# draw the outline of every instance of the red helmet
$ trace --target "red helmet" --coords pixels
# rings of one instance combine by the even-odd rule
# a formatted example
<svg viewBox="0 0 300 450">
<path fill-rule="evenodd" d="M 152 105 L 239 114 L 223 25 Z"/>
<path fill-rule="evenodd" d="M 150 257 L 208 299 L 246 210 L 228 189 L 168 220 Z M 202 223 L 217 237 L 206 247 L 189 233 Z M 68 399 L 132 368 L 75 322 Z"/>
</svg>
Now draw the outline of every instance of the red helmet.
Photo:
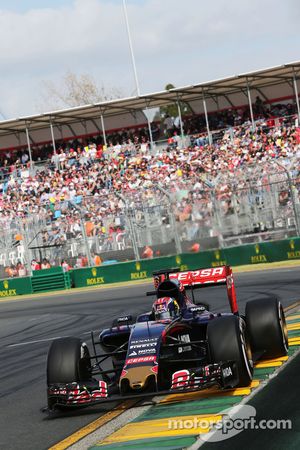
<svg viewBox="0 0 300 450">
<path fill-rule="evenodd" d="M 170 297 L 161 297 L 154 302 L 152 310 L 155 318 L 155 320 L 159 320 L 172 319 L 179 315 L 180 311 L 179 305 L 178 304 L 176 300 Z"/>
</svg>

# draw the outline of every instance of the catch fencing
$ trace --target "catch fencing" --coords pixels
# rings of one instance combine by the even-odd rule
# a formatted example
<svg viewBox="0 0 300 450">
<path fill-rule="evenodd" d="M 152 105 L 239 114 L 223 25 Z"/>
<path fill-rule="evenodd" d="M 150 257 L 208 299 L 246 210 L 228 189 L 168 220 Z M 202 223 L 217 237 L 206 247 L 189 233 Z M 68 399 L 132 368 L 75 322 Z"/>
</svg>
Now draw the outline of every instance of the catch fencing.
<svg viewBox="0 0 300 450">
<path fill-rule="evenodd" d="M 100 255 L 103 263 L 108 263 L 138 260 L 148 258 L 231 247 L 237 245 L 282 239 L 300 235 L 300 173 L 296 161 L 290 166 L 282 162 L 265 163 L 241 168 L 231 172 L 220 173 L 216 179 L 211 179 L 206 175 L 194 182 L 169 182 L 164 184 L 137 189 L 121 194 L 115 191 L 104 191 L 103 195 L 84 197 L 79 200 L 57 202 L 53 204 L 45 202 L 41 207 L 39 214 L 32 214 L 28 210 L 26 217 L 2 218 L 0 236 L 0 258 L 1 278 L 8 276 L 4 269 L 20 261 L 25 267 L 25 271 L 18 275 L 25 276 L 31 274 L 31 261 L 35 259 L 41 262 L 45 257 L 53 267 L 59 265 L 64 259 L 74 268 L 97 265 L 96 255 Z"/>
</svg>

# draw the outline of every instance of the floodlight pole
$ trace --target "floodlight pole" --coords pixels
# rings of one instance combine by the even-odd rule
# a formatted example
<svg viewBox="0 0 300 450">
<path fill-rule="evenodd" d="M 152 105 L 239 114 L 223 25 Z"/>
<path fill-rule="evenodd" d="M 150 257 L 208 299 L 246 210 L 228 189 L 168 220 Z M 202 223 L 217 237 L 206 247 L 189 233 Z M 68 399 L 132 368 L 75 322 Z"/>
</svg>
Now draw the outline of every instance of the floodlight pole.
<svg viewBox="0 0 300 450">
<path fill-rule="evenodd" d="M 202 91 L 203 99 L 203 105 L 205 117 L 207 131 L 208 135 L 209 145 L 212 145 L 212 137 L 210 131 L 208 118 L 206 102 L 205 97 L 203 92 Z"/>
<path fill-rule="evenodd" d="M 148 106 L 146 106 L 147 114 L 146 113 L 148 128 L 149 135 L 150 141 L 151 152 L 152 151 L 154 150 L 154 145 L 152 132 L 151 125 L 148 114 Z"/>
<path fill-rule="evenodd" d="M 255 128 L 254 116 L 253 113 L 252 102 L 250 90 L 248 80 L 247 81 L 247 90 L 248 100 L 250 112 L 251 119 L 253 132 L 254 132 Z"/>
<path fill-rule="evenodd" d="M 56 147 L 53 128 L 52 122 L 50 122 L 50 126 L 51 134 L 52 142 L 54 154 L 58 153 L 56 151 Z"/>
<path fill-rule="evenodd" d="M 123 1 L 123 7 L 125 20 L 128 38 L 131 56 L 131 58 L 133 69 L 136 87 L 137 95 L 140 96 L 140 91 L 137 73 L 133 48 L 130 31 L 128 18 L 127 11 L 126 1 L 124 0 Z"/>
<path fill-rule="evenodd" d="M 106 132 L 105 133 L 104 119 L 102 113 L 100 117 L 101 121 L 101 125 L 103 136 L 104 142 L 104 144 L 107 148 Z"/>
<path fill-rule="evenodd" d="M 28 128 L 26 126 L 25 130 L 26 134 L 27 144 L 29 154 L 30 162 L 30 169 L 32 170 L 33 165 L 32 156 L 30 140 Z"/>
<path fill-rule="evenodd" d="M 298 120 L 298 126 L 300 123 L 300 112 L 299 99 L 298 92 L 297 81 L 295 73 L 293 75 L 293 81 L 295 96 L 297 108 Z"/>
<path fill-rule="evenodd" d="M 181 109 L 179 101 L 177 100 L 178 117 L 179 117 L 180 124 L 180 128 L 182 144 L 183 144 L 184 132 L 182 118 Z M 183 145 L 182 146 L 183 148 Z"/>
</svg>

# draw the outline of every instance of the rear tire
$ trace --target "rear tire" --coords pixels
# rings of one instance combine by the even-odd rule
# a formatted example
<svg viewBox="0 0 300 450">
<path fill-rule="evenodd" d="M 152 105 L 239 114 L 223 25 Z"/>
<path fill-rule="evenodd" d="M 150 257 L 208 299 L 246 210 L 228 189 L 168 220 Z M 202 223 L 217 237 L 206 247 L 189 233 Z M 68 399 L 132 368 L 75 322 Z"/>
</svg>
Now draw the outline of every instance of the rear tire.
<svg viewBox="0 0 300 450">
<path fill-rule="evenodd" d="M 253 375 L 253 366 L 251 350 L 245 328 L 245 322 L 239 317 L 233 315 L 229 315 L 216 318 L 210 321 L 207 328 L 207 337 L 211 361 L 213 363 L 225 362 L 230 360 L 236 362 L 239 378 L 239 387 L 247 386 L 251 383 Z"/>
<path fill-rule="evenodd" d="M 264 352 L 263 358 L 274 358 L 287 355 L 288 349 L 288 336 L 284 312 L 280 301 L 276 299 L 263 299 L 261 300 L 255 300 L 247 303 L 245 312 L 247 328 L 249 332 L 251 347 L 253 352 Z"/>
</svg>

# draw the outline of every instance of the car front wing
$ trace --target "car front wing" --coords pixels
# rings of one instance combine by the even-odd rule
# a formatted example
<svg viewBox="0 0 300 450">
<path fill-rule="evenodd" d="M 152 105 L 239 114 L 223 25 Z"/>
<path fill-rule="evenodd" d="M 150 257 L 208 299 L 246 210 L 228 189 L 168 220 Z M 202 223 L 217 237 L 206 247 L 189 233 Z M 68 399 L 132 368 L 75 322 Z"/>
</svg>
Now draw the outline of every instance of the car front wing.
<svg viewBox="0 0 300 450">
<path fill-rule="evenodd" d="M 84 407 L 106 402 L 119 401 L 136 398 L 139 399 L 156 396 L 188 392 L 193 392 L 205 389 L 215 385 L 223 389 L 233 388 L 238 385 L 239 381 L 238 372 L 235 362 L 231 361 L 207 365 L 192 369 L 184 369 L 176 371 L 172 375 L 171 388 L 167 390 L 158 390 L 150 392 L 143 392 L 139 390 L 128 393 L 128 395 L 120 395 L 116 386 L 110 386 L 104 381 L 92 380 L 85 382 L 76 382 L 64 384 L 59 383 L 48 386 L 48 402 L 49 410 L 53 410 L 61 407 L 69 408 Z"/>
</svg>

